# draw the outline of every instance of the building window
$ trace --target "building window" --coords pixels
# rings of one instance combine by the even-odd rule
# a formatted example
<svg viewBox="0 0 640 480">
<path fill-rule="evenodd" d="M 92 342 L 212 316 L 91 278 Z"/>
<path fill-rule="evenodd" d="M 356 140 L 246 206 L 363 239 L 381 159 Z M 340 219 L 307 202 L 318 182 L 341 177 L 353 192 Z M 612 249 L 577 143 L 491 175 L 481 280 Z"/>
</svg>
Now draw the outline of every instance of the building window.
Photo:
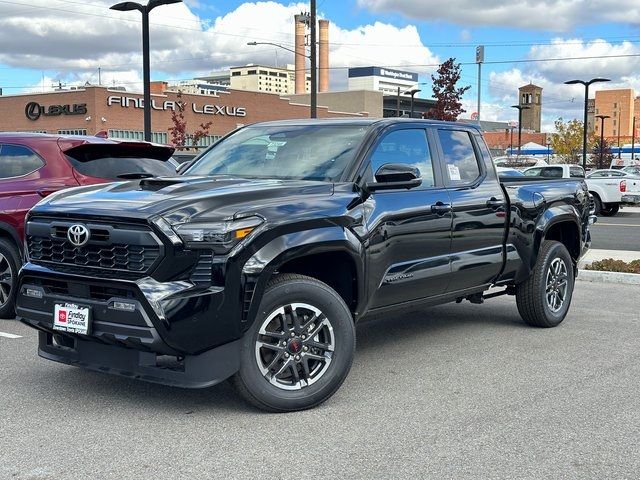
<svg viewBox="0 0 640 480">
<path fill-rule="evenodd" d="M 617 108 L 617 102 L 614 102 L 613 107 L 614 109 Z"/>
<path fill-rule="evenodd" d="M 613 120 L 613 125 L 616 126 L 617 122 L 615 118 Z"/>
<path fill-rule="evenodd" d="M 617 135 L 617 132 L 615 128 L 613 131 L 613 134 L 614 136 Z"/>
<path fill-rule="evenodd" d="M 58 129 L 58 134 L 65 135 L 87 135 L 87 130 L 85 129 L 60 129 L 59 131 Z"/>
<path fill-rule="evenodd" d="M 285 73 L 279 73 L 279 77 L 284 78 L 288 77 L 287 76 L 287 74 Z"/>
<path fill-rule="evenodd" d="M 260 75 L 267 75 L 268 73 L 267 71 L 261 70 L 259 72 Z"/>
<path fill-rule="evenodd" d="M 248 70 L 247 74 L 249 75 L 253 75 L 257 74 L 257 70 Z"/>
<path fill-rule="evenodd" d="M 241 72 L 239 71 L 234 71 L 233 73 L 232 71 L 232 76 L 240 76 L 241 74 Z"/>
<path fill-rule="evenodd" d="M 613 113 L 613 117 L 616 117 L 617 115 L 617 111 L 614 111 Z"/>
<path fill-rule="evenodd" d="M 115 129 L 108 129 L 108 137 L 110 138 L 124 140 L 144 140 L 144 132 L 142 131 L 121 130 Z M 155 143 L 166 144 L 168 143 L 168 132 L 152 132 L 151 141 Z"/>
</svg>

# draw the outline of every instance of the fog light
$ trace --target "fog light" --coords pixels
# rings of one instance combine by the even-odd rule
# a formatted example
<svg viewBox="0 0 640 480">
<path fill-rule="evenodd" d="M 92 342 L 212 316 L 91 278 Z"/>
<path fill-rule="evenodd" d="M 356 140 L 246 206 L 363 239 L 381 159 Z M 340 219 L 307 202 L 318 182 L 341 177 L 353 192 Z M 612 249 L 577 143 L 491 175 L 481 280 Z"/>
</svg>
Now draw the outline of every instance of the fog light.
<svg viewBox="0 0 640 480">
<path fill-rule="evenodd" d="M 136 304 L 132 303 L 115 301 L 110 305 L 111 310 L 112 309 L 119 310 L 123 311 L 132 312 L 136 310 Z"/>
<path fill-rule="evenodd" d="M 25 296 L 41 299 L 43 296 L 43 292 L 40 290 L 30 288 L 26 288 L 24 292 Z"/>
</svg>

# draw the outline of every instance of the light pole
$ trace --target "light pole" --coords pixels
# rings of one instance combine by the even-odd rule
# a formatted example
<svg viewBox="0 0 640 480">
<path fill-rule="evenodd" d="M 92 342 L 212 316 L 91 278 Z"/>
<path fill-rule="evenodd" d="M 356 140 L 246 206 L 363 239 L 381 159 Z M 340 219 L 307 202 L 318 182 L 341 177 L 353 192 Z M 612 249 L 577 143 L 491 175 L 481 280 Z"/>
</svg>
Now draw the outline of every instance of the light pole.
<svg viewBox="0 0 640 480">
<path fill-rule="evenodd" d="M 265 45 L 271 45 L 286 50 L 295 54 L 296 55 L 301 55 L 311 61 L 311 81 L 310 104 L 310 118 L 317 118 L 317 75 L 316 73 L 317 69 L 316 62 L 314 62 L 315 53 L 315 49 L 311 47 L 311 55 L 305 55 L 297 52 L 293 49 L 273 42 L 259 42 L 253 41 L 246 44 L 250 46 Z M 312 29 L 312 34 L 315 34 L 315 29 Z"/>
<path fill-rule="evenodd" d="M 588 98 L 589 86 L 594 83 L 605 82 L 611 81 L 610 79 L 604 78 L 594 78 L 588 81 L 578 80 L 570 80 L 563 83 L 569 85 L 580 84 L 584 85 L 585 89 L 584 111 L 583 132 L 583 168 L 586 172 L 587 145 L 588 111 Z"/>
<path fill-rule="evenodd" d="M 411 95 L 410 114 L 410 118 L 414 118 L 414 96 L 422 90 L 415 88 L 414 89 L 404 92 L 404 94 L 409 94 Z"/>
<path fill-rule="evenodd" d="M 513 151 L 513 134 L 514 126 L 512 125 L 510 125 L 510 144 L 509 157 L 512 155 Z"/>
<path fill-rule="evenodd" d="M 143 54 L 143 83 L 144 93 L 143 97 L 144 119 L 144 137 L 145 141 L 151 141 L 151 104 L 150 81 L 150 61 L 149 32 L 149 13 L 155 8 L 159 6 L 177 3 L 181 3 L 183 0 L 150 0 L 147 5 L 143 5 L 133 2 L 123 2 L 111 6 L 109 9 L 119 11 L 128 11 L 137 10 L 141 12 L 142 16 L 142 32 Z"/>
<path fill-rule="evenodd" d="M 547 163 L 550 163 L 550 148 L 551 142 L 548 138 L 546 142 L 547 150 Z"/>
<path fill-rule="evenodd" d="M 599 147 L 600 153 L 598 165 L 598 168 L 603 168 L 603 153 L 604 131 L 604 120 L 611 117 L 607 115 L 598 115 L 595 117 L 601 119 L 601 128 L 600 143 Z"/>
<path fill-rule="evenodd" d="M 518 158 L 521 154 L 521 144 L 522 122 L 522 111 L 531 108 L 527 105 L 512 105 L 511 108 L 514 108 L 518 110 Z"/>
</svg>

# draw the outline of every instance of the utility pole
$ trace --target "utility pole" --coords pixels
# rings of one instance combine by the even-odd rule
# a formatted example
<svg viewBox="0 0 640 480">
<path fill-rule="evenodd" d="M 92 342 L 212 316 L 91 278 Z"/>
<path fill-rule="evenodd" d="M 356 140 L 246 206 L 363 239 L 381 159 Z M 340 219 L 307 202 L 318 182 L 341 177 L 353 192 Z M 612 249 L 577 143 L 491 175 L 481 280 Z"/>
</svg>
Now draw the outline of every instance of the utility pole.
<svg viewBox="0 0 640 480">
<path fill-rule="evenodd" d="M 476 62 L 478 65 L 478 80 L 477 103 L 477 116 L 478 124 L 480 124 L 481 116 L 481 70 L 481 66 L 484 61 L 484 47 L 485 46 L 481 45 L 476 47 Z"/>
<path fill-rule="evenodd" d="M 635 141 L 636 123 L 636 119 L 634 114 L 632 125 L 632 139 L 631 156 L 631 160 L 633 163 L 635 156 L 634 158 L 635 152 Z"/>
<path fill-rule="evenodd" d="M 396 117 L 399 118 L 400 116 L 400 106 L 401 96 L 400 98 L 401 93 L 401 89 L 399 86 L 397 89 L 397 93 L 396 112 Z"/>
<path fill-rule="evenodd" d="M 310 32 L 311 78 L 311 89 L 310 96 L 311 110 L 310 114 L 311 118 L 317 118 L 317 43 L 316 39 L 317 11 L 317 0 L 310 0 Z"/>
</svg>

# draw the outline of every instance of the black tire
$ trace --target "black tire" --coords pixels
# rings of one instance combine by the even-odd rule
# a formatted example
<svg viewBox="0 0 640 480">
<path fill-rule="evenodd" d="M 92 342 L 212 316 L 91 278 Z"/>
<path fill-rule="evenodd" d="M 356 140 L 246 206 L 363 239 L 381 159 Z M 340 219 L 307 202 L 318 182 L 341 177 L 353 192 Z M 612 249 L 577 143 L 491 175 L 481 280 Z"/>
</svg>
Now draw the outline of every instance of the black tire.
<svg viewBox="0 0 640 480">
<path fill-rule="evenodd" d="M 603 205 L 598 195 L 597 194 L 593 194 L 594 210 L 594 215 L 599 216 L 601 215 L 601 213 Z"/>
<path fill-rule="evenodd" d="M 568 311 L 571 301 L 574 288 L 575 278 L 572 258 L 564 245 L 556 241 L 544 241 L 541 246 L 535 266 L 531 275 L 527 280 L 516 287 L 516 300 L 518 310 L 523 320 L 529 325 L 536 327 L 548 328 L 557 326 L 563 321 Z M 564 263 L 566 278 L 566 285 L 561 305 L 556 310 L 550 305 L 547 293 L 548 283 L 551 278 L 551 290 L 555 290 L 561 282 L 553 283 L 554 273 L 549 273 L 553 263 L 554 268 Z M 551 292 L 551 297 L 554 307 L 558 307 Z"/>
<path fill-rule="evenodd" d="M 19 251 L 13 242 L 0 237 L 0 319 L 13 319 L 15 316 L 15 309 L 16 287 L 19 265 L 21 264 Z"/>
<path fill-rule="evenodd" d="M 261 409 L 272 412 L 287 412 L 308 409 L 318 405 L 326 400 L 336 392 L 347 376 L 351 367 L 355 350 L 355 327 L 350 310 L 340 296 L 327 285 L 313 278 L 295 274 L 282 274 L 270 281 L 263 297 L 257 317 L 241 341 L 241 368 L 231 380 L 237 390 L 247 401 Z M 333 351 L 325 350 L 322 357 L 330 361 L 314 360 L 310 357 L 320 358 L 320 351 L 310 344 L 333 344 Z M 305 311 L 304 307 L 293 308 L 294 304 L 312 306 L 324 315 L 297 316 Z M 284 381 L 274 374 L 288 362 L 289 366 L 284 372 Z M 259 348 L 257 343 L 259 339 L 270 344 L 270 348 Z M 306 379 L 301 387 L 292 386 L 302 377 Z M 293 316 L 299 319 L 297 328 L 293 327 Z M 271 370 L 264 364 L 278 362 Z M 307 372 L 315 373 L 318 377 L 312 378 Z M 284 335 L 276 339 L 275 336 L 284 331 Z M 316 325 L 312 322 L 314 318 L 320 319 Z M 285 323 L 291 321 L 291 331 Z M 260 331 L 275 334 L 265 336 Z M 277 313 L 282 307 L 285 314 Z M 271 321 L 280 326 L 274 328 Z M 293 330 L 295 337 L 289 338 Z M 272 338 L 276 345 L 269 343 Z M 306 336 L 309 331 L 315 334 Z M 272 353 L 271 347 L 277 347 Z M 302 343 L 295 343 L 296 339 Z"/>
<path fill-rule="evenodd" d="M 606 217 L 614 216 L 618 213 L 620 208 L 618 204 L 613 204 L 609 203 L 601 206 L 600 210 L 600 214 L 603 216 L 608 216 Z"/>
</svg>

